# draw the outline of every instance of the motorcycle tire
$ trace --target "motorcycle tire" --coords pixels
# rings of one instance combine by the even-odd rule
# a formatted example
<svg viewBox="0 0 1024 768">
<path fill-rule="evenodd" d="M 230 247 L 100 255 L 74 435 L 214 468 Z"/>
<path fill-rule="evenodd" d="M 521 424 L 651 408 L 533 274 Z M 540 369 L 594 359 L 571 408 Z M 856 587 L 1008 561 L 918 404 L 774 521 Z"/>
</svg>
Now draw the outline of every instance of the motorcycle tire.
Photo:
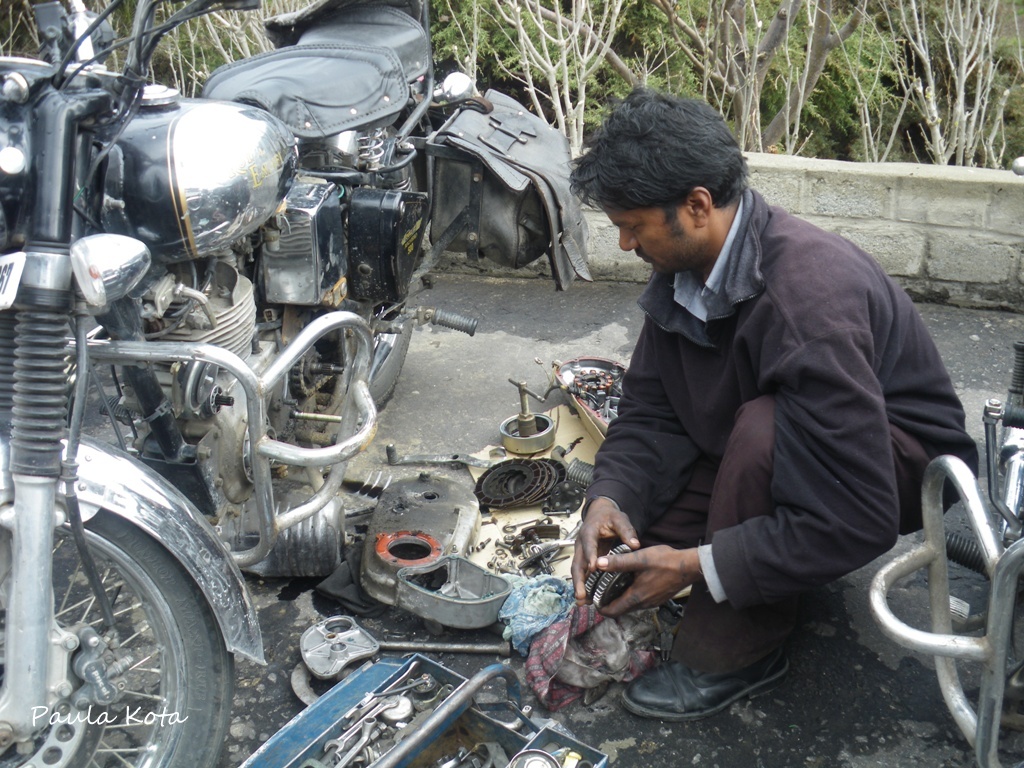
<svg viewBox="0 0 1024 768">
<path fill-rule="evenodd" d="M 67 699 L 58 702 L 48 717 L 49 727 L 38 737 L 33 755 L 16 755 L 14 748 L 0 756 L 0 767 L 30 765 L 105 768 L 212 768 L 217 762 L 229 726 L 234 682 L 233 656 L 226 649 L 215 618 L 202 592 L 179 563 L 158 543 L 126 521 L 103 510 L 86 523 L 87 540 L 113 606 L 120 645 L 117 658 L 132 657 L 123 676 L 124 686 L 121 698 L 105 707 L 92 705 L 85 711 L 73 707 Z M 100 610 L 83 575 L 75 541 L 67 529 L 58 530 L 54 551 L 54 594 L 58 623 L 67 630 L 89 624 L 102 633 Z"/>
</svg>

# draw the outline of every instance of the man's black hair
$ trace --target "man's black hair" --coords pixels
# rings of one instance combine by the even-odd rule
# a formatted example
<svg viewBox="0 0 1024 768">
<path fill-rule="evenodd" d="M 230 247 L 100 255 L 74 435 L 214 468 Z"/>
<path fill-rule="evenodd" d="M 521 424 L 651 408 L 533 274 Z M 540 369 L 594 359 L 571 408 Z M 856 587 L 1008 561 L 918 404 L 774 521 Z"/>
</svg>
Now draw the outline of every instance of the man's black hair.
<svg viewBox="0 0 1024 768">
<path fill-rule="evenodd" d="M 670 208 L 681 203 L 694 188 L 700 186 L 709 190 L 715 207 L 724 207 L 734 202 L 746 187 L 747 165 L 738 145 L 722 116 L 704 101 L 682 98 L 639 87 L 612 108 L 602 124 L 584 143 L 585 153 L 574 162 L 571 177 L 572 190 L 586 202 L 600 207 L 623 210 L 652 207 Z"/>
</svg>

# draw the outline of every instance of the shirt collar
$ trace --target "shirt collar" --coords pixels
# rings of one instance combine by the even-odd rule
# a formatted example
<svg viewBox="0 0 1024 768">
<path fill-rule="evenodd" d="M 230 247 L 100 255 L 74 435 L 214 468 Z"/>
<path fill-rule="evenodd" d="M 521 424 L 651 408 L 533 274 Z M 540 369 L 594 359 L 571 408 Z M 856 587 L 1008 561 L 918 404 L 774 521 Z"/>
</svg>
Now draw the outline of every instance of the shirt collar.
<svg viewBox="0 0 1024 768">
<path fill-rule="evenodd" d="M 705 296 L 717 294 L 721 288 L 721 284 L 739 228 L 743 209 L 743 200 L 741 196 L 726 238 L 707 280 L 703 284 L 693 271 L 677 272 L 674 278 L 674 300 L 703 322 L 707 320 L 707 307 L 704 300 Z"/>
</svg>

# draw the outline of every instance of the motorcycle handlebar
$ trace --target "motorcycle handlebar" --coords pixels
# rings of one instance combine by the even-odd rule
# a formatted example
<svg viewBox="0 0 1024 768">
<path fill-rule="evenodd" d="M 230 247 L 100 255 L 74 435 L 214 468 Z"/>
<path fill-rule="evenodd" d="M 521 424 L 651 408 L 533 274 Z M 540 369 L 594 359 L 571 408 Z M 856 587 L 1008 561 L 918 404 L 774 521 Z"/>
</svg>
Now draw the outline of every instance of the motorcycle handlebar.
<svg viewBox="0 0 1024 768">
<path fill-rule="evenodd" d="M 1002 421 L 1004 426 L 1010 428 L 1024 428 L 1024 407 L 1008 403 L 1003 407 Z"/>
</svg>

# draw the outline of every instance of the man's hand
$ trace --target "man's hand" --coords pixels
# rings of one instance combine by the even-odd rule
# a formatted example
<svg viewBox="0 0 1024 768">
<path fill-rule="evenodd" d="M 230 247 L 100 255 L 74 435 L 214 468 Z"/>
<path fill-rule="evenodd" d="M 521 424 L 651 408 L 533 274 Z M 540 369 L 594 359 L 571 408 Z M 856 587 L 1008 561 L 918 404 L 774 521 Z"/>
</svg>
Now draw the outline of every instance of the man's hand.
<svg viewBox="0 0 1024 768">
<path fill-rule="evenodd" d="M 634 572 L 634 580 L 628 589 L 617 599 L 599 610 L 604 616 L 615 618 L 632 611 L 660 606 L 678 594 L 681 590 L 697 581 L 701 575 L 696 548 L 679 550 L 665 545 L 658 545 L 619 555 L 606 555 L 598 558 L 596 565 L 598 570 L 610 572 Z"/>
<path fill-rule="evenodd" d="M 571 570 L 577 605 L 583 606 L 589 602 L 585 588 L 585 582 L 588 575 L 597 569 L 598 558 L 605 555 L 618 542 L 624 542 L 632 549 L 636 550 L 641 546 L 635 530 L 626 515 L 609 499 L 599 497 L 592 502 L 587 509 L 586 518 L 576 537 L 574 555 Z"/>
</svg>

